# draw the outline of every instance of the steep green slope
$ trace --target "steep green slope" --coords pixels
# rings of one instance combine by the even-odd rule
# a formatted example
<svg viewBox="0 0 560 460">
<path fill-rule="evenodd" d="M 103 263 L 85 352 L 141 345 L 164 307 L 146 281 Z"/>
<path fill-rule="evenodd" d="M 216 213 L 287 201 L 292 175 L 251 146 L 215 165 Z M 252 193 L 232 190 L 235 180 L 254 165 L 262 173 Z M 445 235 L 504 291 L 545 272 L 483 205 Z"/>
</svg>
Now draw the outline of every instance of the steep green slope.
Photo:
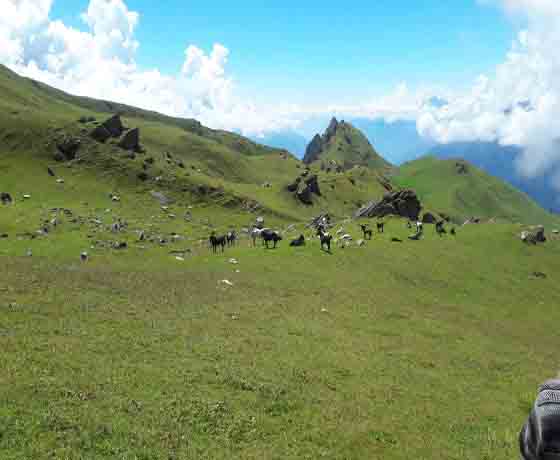
<svg viewBox="0 0 560 460">
<path fill-rule="evenodd" d="M 414 189 L 418 194 L 426 209 L 432 211 L 450 215 L 455 221 L 460 222 L 472 217 L 536 224 L 558 223 L 558 219 L 540 207 L 526 195 L 500 180 L 488 175 L 479 169 L 462 160 L 440 160 L 430 156 L 404 164 L 393 178 L 394 182 L 400 186 Z"/>
<path fill-rule="evenodd" d="M 337 118 L 333 118 L 324 134 L 321 136 L 317 134 L 307 148 L 303 161 L 307 164 L 319 162 L 323 165 L 323 168 L 338 167 L 346 170 L 358 165 L 383 170 L 388 169 L 392 166 L 378 154 L 363 133 L 345 121 L 338 122 Z"/>
<path fill-rule="evenodd" d="M 241 210 L 253 209 L 289 220 L 305 219 L 325 209 L 340 215 L 351 215 L 357 203 L 381 195 L 382 189 L 377 182 L 369 177 L 358 179 L 358 188 L 350 183 L 351 176 L 342 175 L 337 179 L 341 186 L 332 188 L 333 177 L 316 170 L 320 183 L 325 182 L 326 193 L 315 200 L 313 206 L 305 206 L 286 191 L 286 187 L 303 171 L 301 162 L 285 151 L 263 146 L 238 135 L 204 127 L 194 120 L 177 119 L 119 104 L 72 96 L 34 81 L 22 78 L 0 66 L 0 154 L 9 168 L 18 169 L 33 167 L 45 171 L 48 165 L 60 167 L 53 159 L 60 141 L 66 138 L 80 140 L 78 159 L 63 165 L 82 170 L 85 182 L 101 176 L 109 179 L 101 182 L 119 183 L 122 194 L 161 188 L 182 202 L 195 202 Z M 119 148 L 111 141 L 104 144 L 94 141 L 89 135 L 96 125 L 116 112 L 122 115 L 125 126 L 140 128 L 140 142 L 147 152 L 133 157 Z M 25 176 L 16 184 L 17 192 L 32 191 L 39 183 L 28 183 Z M 80 123 L 80 118 L 94 117 L 98 122 Z M 50 181 L 45 172 L 44 177 L 39 176 L 39 181 Z M 137 177 L 140 173 L 147 174 L 143 181 Z M 82 190 L 77 186 L 75 193 L 79 196 Z M 146 159 L 153 161 L 146 167 Z M 9 181 L 3 180 L 5 188 Z"/>
</svg>

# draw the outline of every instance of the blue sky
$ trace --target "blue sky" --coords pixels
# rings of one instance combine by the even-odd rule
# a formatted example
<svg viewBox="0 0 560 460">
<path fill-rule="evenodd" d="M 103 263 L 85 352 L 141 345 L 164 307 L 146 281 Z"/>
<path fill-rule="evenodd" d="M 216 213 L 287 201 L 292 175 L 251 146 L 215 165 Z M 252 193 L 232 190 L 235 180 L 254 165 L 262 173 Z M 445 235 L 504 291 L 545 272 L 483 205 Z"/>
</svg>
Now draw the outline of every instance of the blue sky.
<svg viewBox="0 0 560 460">
<path fill-rule="evenodd" d="M 385 1 L 355 0 L 351 2 L 306 0 L 305 2 L 290 0 L 279 2 L 215 0 L 210 1 L 168 0 L 157 2 L 150 0 L 126 0 L 128 8 L 141 14 L 134 36 L 141 44 L 135 60 L 142 68 L 157 68 L 166 73 L 177 73 L 182 65 L 186 46 L 192 44 L 209 51 L 214 43 L 221 43 L 230 50 L 228 73 L 240 89 L 256 100 L 271 103 L 281 100 L 300 104 L 319 104 L 331 100 L 341 104 L 351 104 L 386 93 L 404 80 L 413 88 L 420 85 L 443 86 L 456 88 L 470 85 L 479 74 L 492 72 L 497 63 L 501 62 L 510 47 L 516 31 L 501 9 L 481 5 L 475 0 L 435 0 Z M 50 16 L 72 26 L 86 29 L 79 16 L 87 7 L 90 0 L 55 0 Z"/>
</svg>

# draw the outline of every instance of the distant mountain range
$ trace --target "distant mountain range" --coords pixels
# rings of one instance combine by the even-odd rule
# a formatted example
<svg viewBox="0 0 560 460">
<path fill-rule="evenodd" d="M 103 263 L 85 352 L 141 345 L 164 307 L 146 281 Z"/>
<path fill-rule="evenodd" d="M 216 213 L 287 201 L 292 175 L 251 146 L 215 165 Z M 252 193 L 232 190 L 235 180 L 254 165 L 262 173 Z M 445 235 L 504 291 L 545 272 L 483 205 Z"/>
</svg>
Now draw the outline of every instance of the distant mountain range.
<svg viewBox="0 0 560 460">
<path fill-rule="evenodd" d="M 560 191 L 554 187 L 552 175 L 548 174 L 532 179 L 520 176 L 516 167 L 516 161 L 522 152 L 521 148 L 514 146 L 502 146 L 495 142 L 462 142 L 446 144 L 438 144 L 419 135 L 414 121 L 399 121 L 389 122 L 379 119 L 373 120 L 362 118 L 349 119 L 350 123 L 365 134 L 377 152 L 390 162 L 397 165 L 431 154 L 441 159 L 462 158 L 480 168 L 484 171 L 503 180 L 527 194 L 545 208 L 560 214 Z M 255 140 L 277 148 L 285 148 L 301 159 L 305 155 L 305 149 L 304 145 L 312 139 L 294 131 L 286 131 Z"/>
</svg>

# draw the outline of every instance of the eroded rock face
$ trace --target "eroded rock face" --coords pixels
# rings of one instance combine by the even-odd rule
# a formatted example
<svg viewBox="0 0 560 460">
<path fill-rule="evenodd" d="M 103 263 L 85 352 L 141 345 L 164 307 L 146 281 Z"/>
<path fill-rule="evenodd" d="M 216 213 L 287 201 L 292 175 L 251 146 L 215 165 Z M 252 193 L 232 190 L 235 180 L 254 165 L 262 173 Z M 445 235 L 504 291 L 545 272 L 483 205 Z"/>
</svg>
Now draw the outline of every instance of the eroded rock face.
<svg viewBox="0 0 560 460">
<path fill-rule="evenodd" d="M 135 128 L 128 131 L 123 137 L 118 144 L 119 147 L 126 150 L 136 151 L 140 151 L 140 133 L 139 128 Z"/>
<path fill-rule="evenodd" d="M 403 190 L 386 194 L 380 202 L 373 202 L 362 208 L 356 213 L 356 217 L 384 217 L 390 215 L 394 215 L 404 217 L 413 220 L 418 220 L 420 212 L 422 208 L 421 204 L 416 194 L 413 190 Z"/>
<path fill-rule="evenodd" d="M 318 134 L 316 134 L 309 145 L 307 146 L 305 155 L 303 161 L 306 164 L 310 164 L 318 159 L 323 148 L 323 142 L 322 137 Z"/>
</svg>

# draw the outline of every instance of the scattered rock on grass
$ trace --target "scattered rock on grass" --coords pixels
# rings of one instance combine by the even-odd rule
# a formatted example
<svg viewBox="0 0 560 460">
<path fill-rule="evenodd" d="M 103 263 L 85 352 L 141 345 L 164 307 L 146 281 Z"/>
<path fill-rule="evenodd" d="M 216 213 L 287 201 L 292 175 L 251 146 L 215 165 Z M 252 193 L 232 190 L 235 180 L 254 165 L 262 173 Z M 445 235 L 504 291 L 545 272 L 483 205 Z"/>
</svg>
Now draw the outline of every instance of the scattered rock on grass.
<svg viewBox="0 0 560 460">
<path fill-rule="evenodd" d="M 12 197 L 9 193 L 5 192 L 2 192 L 0 195 L 0 201 L 5 205 L 11 204 L 13 201 Z"/>
</svg>

